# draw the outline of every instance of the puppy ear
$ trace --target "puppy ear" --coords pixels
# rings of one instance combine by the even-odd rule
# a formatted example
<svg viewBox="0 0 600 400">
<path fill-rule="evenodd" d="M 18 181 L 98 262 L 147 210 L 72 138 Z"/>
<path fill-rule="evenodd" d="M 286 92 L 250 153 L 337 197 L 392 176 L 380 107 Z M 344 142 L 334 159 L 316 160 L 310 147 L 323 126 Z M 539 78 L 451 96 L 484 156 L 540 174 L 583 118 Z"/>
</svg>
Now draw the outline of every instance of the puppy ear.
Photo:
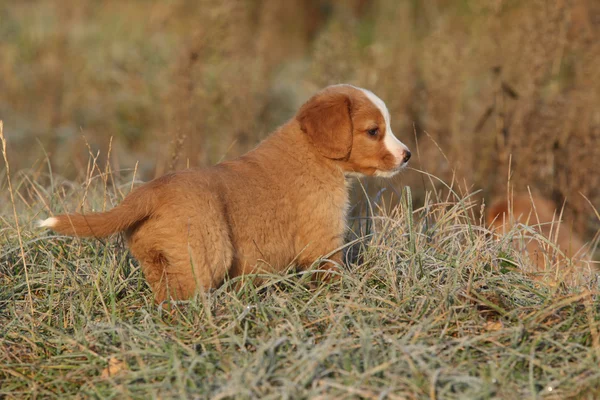
<svg viewBox="0 0 600 400">
<path fill-rule="evenodd" d="M 327 93 L 323 94 L 318 94 L 312 98 L 302 106 L 297 116 L 302 131 L 306 133 L 310 141 L 318 150 L 325 157 L 336 160 L 345 160 L 349 157 L 352 146 L 352 135 L 353 129 L 351 115 L 351 100 L 348 95 L 341 93 Z"/>
</svg>

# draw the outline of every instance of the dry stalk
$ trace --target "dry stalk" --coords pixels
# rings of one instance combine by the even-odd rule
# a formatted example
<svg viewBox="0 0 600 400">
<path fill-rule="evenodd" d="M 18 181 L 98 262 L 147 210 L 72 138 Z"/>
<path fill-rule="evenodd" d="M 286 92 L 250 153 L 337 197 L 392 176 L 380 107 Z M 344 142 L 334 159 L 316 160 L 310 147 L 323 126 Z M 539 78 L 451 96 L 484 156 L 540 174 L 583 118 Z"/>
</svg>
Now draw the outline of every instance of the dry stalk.
<svg viewBox="0 0 600 400">
<path fill-rule="evenodd" d="M 20 250 L 21 257 L 24 269 L 28 291 L 28 300 L 32 315 L 33 313 L 33 302 L 29 278 L 28 267 L 26 261 L 24 247 L 20 227 L 14 196 L 14 194 L 10 177 L 10 170 L 6 148 L 6 141 L 3 132 L 3 121 L 0 119 L 0 140 L 2 143 L 2 153 L 5 161 L 7 182 L 9 190 L 15 223 Z"/>
</svg>

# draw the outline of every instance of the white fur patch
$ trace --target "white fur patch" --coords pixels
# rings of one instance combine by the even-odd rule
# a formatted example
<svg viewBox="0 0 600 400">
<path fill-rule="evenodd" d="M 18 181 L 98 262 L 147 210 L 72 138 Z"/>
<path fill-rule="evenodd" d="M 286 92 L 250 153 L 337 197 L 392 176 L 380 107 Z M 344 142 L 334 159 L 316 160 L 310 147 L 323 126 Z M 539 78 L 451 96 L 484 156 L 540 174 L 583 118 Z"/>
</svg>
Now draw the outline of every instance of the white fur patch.
<svg viewBox="0 0 600 400">
<path fill-rule="evenodd" d="M 389 178 L 390 178 L 396 175 L 400 170 L 400 168 L 397 169 L 389 171 L 381 171 L 379 170 L 374 173 L 374 176 L 378 177 Z"/>
<path fill-rule="evenodd" d="M 408 147 L 396 138 L 396 137 L 392 131 L 390 121 L 390 114 L 384 102 L 377 96 L 369 90 L 359 88 L 373 104 L 379 109 L 383 116 L 386 124 L 386 131 L 384 139 L 384 143 L 389 152 L 402 161 L 404 157 L 404 152 L 408 151 Z M 376 173 L 376 176 L 393 176 L 396 172 L 381 172 L 381 174 Z M 390 173 L 393 175 L 385 175 Z"/>
<path fill-rule="evenodd" d="M 351 171 L 347 171 L 343 174 L 348 178 L 361 178 L 365 176 L 365 175 L 359 172 Z"/>
<path fill-rule="evenodd" d="M 38 227 L 43 227 L 52 228 L 56 225 L 58 221 L 57 218 L 53 217 L 50 217 L 45 220 L 41 221 L 38 222 Z"/>
</svg>

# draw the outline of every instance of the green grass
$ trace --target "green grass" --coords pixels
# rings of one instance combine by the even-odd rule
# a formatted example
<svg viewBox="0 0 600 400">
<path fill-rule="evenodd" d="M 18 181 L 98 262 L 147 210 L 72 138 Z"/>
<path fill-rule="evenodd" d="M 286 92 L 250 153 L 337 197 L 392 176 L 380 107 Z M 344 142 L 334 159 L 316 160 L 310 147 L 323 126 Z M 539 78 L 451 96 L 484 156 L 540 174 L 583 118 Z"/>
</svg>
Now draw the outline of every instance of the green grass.
<svg viewBox="0 0 600 400">
<path fill-rule="evenodd" d="M 587 287 L 571 288 L 532 281 L 506 264 L 519 265 L 528 261 L 473 223 L 468 198 L 447 202 L 428 200 L 425 207 L 414 209 L 407 191 L 399 206 L 385 217 L 375 218 L 376 233 L 365 240 L 358 261 L 351 262 L 338 283 L 312 288 L 309 272 L 268 277 L 259 288 L 247 283 L 237 292 L 229 284 L 192 300 L 165 307 L 156 306 L 135 260 L 130 257 L 121 239 L 98 241 L 56 236 L 33 227 L 34 220 L 46 215 L 44 202 L 56 211 L 76 208 L 87 190 L 85 205 L 99 208 L 115 198 L 99 179 L 87 189 L 55 179 L 52 188 L 37 186 L 24 177 L 37 194 L 24 190 L 26 183 L 15 184 L 21 196 L 15 196 L 21 229 L 25 269 L 10 202 L 3 202 L 0 235 L 0 396 L 10 398 L 116 397 L 121 398 L 422 398 L 432 399 L 597 398 L 600 394 L 600 300 L 595 279 Z"/>
</svg>

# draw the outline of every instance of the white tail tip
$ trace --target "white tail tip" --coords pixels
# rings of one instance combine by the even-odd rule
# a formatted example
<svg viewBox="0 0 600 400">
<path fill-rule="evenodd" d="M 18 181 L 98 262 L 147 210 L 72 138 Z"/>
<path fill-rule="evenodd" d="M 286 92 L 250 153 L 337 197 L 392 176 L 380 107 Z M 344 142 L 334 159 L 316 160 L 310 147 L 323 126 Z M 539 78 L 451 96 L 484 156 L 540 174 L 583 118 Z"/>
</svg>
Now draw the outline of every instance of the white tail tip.
<svg viewBox="0 0 600 400">
<path fill-rule="evenodd" d="M 39 222 L 38 223 L 38 227 L 41 227 L 52 228 L 56 225 L 58 221 L 57 218 L 53 217 L 51 217 Z"/>
</svg>

